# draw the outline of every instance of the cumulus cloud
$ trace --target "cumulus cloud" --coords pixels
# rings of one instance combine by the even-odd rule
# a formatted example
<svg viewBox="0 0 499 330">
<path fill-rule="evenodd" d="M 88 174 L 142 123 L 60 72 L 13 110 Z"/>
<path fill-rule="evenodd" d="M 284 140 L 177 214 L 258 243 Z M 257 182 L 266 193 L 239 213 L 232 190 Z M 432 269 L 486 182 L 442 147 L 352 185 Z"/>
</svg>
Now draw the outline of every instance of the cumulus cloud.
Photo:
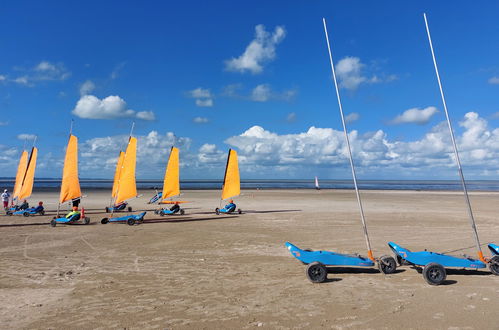
<svg viewBox="0 0 499 330">
<path fill-rule="evenodd" d="M 392 74 L 385 77 L 384 73 L 382 76 L 374 75 L 369 76 L 365 72 L 367 68 L 367 65 L 361 62 L 360 58 L 347 56 L 339 61 L 338 62 L 335 67 L 337 77 L 339 81 L 339 87 L 351 90 L 355 90 L 362 84 L 372 84 L 385 82 L 389 82 L 397 79 L 397 75 Z"/>
<path fill-rule="evenodd" d="M 432 117 L 438 112 L 437 107 L 430 106 L 423 109 L 416 108 L 412 108 L 405 111 L 400 115 L 396 116 L 393 120 L 390 121 L 391 124 L 397 124 L 414 123 L 419 125 L 423 125 L 429 122 Z"/>
<path fill-rule="evenodd" d="M 80 90 L 79 88 L 80 94 L 81 96 L 86 95 L 92 92 L 95 88 L 96 87 L 94 83 L 90 80 L 86 80 L 85 82 L 80 85 Z"/>
<path fill-rule="evenodd" d="M 198 124 L 202 124 L 207 123 L 209 122 L 208 118 L 202 117 L 195 117 L 194 119 L 193 117 L 193 122 Z"/>
<path fill-rule="evenodd" d="M 7 78 L 5 75 L 0 75 L 0 81 L 5 81 Z"/>
<path fill-rule="evenodd" d="M 71 72 L 66 69 L 63 63 L 54 63 L 47 61 L 42 61 L 30 69 L 22 68 L 18 70 L 24 72 L 24 74 L 16 78 L 11 80 L 11 81 L 20 85 L 29 86 L 34 86 L 37 82 L 46 81 L 60 81 L 65 80 L 71 76 Z"/>
<path fill-rule="evenodd" d="M 296 113 L 292 112 L 290 113 L 286 116 L 286 121 L 289 123 L 295 122 L 296 120 Z"/>
<path fill-rule="evenodd" d="M 354 113 L 351 113 L 346 116 L 345 115 L 345 120 L 348 124 L 349 123 L 356 121 L 360 118 L 360 115 L 358 113 L 352 112 Z"/>
<path fill-rule="evenodd" d="M 272 90 L 269 84 L 260 84 L 255 87 L 252 91 L 250 96 L 250 100 L 257 102 L 265 102 L 271 100 L 277 100 L 290 101 L 296 94 L 296 90 L 288 90 L 281 92 L 276 92 Z"/>
<path fill-rule="evenodd" d="M 91 95 L 83 95 L 77 103 L 72 112 L 75 115 L 81 118 L 90 119 L 108 119 L 131 118 L 133 117 L 144 120 L 154 120 L 155 116 L 153 112 L 149 111 L 143 111 L 137 112 L 127 108 L 126 102 L 118 96 L 109 96 L 101 100 L 95 96 Z"/>
<path fill-rule="evenodd" d="M 187 92 L 188 96 L 195 99 L 195 104 L 200 107 L 212 107 L 213 105 L 213 95 L 210 91 L 209 89 L 205 89 L 201 87 L 197 88 Z"/>
<path fill-rule="evenodd" d="M 491 77 L 488 81 L 488 83 L 493 84 L 499 84 L 499 77 L 493 76 L 495 77 Z"/>
<path fill-rule="evenodd" d="M 37 136 L 33 134 L 29 134 L 23 133 L 24 134 L 19 134 L 17 135 L 17 139 L 25 141 L 23 140 L 34 140 L 36 137 Z"/>
<path fill-rule="evenodd" d="M 262 73 L 264 64 L 275 59 L 276 55 L 276 46 L 285 38 L 286 34 L 285 28 L 282 26 L 277 26 L 272 33 L 266 31 L 264 25 L 257 25 L 255 28 L 255 37 L 246 48 L 243 54 L 236 58 L 233 58 L 225 62 L 225 66 L 226 70 L 244 73 L 244 72 L 248 71 L 254 74 Z"/>
</svg>

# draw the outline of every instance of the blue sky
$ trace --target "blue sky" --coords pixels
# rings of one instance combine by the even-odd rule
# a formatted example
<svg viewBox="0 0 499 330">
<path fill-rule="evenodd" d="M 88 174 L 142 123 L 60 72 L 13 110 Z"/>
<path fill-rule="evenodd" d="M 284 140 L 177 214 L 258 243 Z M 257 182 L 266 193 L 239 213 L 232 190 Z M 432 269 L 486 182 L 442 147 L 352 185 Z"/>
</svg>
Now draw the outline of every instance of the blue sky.
<svg viewBox="0 0 499 330">
<path fill-rule="evenodd" d="M 13 176 L 25 135 L 38 135 L 39 158 L 38 177 L 59 177 L 70 120 L 75 119 L 74 132 L 80 139 L 80 177 L 111 179 L 116 155 L 125 143 L 132 121 L 136 122 L 135 135 L 139 137 L 138 178 L 161 178 L 173 139 L 181 147 L 182 178 L 217 178 L 222 176 L 227 149 L 232 146 L 239 152 L 242 178 L 306 178 L 316 175 L 325 178 L 349 178 L 349 173 L 322 25 L 322 17 L 327 18 L 346 114 L 350 115 L 349 126 L 360 178 L 423 179 L 457 179 L 452 161 L 448 133 L 440 123 L 445 119 L 431 60 L 422 14 L 427 13 L 451 116 L 462 153 L 465 175 L 470 178 L 498 179 L 499 173 L 499 99 L 499 4 L 491 2 L 474 5 L 465 1 L 441 2 L 357 1 L 256 1 L 243 3 L 235 1 L 187 1 L 180 3 L 144 1 L 89 1 L 77 4 L 54 1 L 2 1 L 0 7 L 0 176 Z"/>
</svg>

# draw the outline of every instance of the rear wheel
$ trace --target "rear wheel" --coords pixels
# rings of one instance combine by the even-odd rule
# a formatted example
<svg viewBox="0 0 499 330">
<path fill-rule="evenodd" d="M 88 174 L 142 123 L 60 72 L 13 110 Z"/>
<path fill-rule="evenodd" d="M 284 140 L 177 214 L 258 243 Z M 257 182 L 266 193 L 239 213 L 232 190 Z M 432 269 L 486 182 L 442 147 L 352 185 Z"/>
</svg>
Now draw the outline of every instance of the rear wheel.
<svg viewBox="0 0 499 330">
<path fill-rule="evenodd" d="M 216 207 L 215 212 L 218 216 L 220 214 L 220 210 L 221 209 L 217 208 Z"/>
<path fill-rule="evenodd" d="M 424 268 L 422 273 L 424 278 L 428 284 L 433 285 L 439 285 L 446 280 L 446 272 L 445 268 L 441 265 L 437 263 L 428 263 Z"/>
<path fill-rule="evenodd" d="M 45 211 L 41 210 L 43 211 L 40 211 L 40 215 L 44 216 L 45 215 Z"/>
<path fill-rule="evenodd" d="M 127 208 L 128 212 L 132 212 L 132 207 L 129 207 Z"/>
<path fill-rule="evenodd" d="M 382 255 L 384 256 L 381 256 L 378 262 L 378 267 L 381 272 L 385 274 L 391 274 L 395 272 L 396 268 L 396 262 L 394 258 L 390 256 L 386 255 Z"/>
<path fill-rule="evenodd" d="M 127 221 L 127 223 L 129 226 L 133 226 L 135 223 L 135 219 L 133 218 L 129 218 Z"/>
<path fill-rule="evenodd" d="M 165 212 L 162 210 L 160 210 L 159 213 L 159 215 L 164 216 L 165 216 Z"/>
<path fill-rule="evenodd" d="M 105 224 L 109 223 L 109 219 L 108 218 L 104 218 L 101 220 L 101 224 Z"/>
<path fill-rule="evenodd" d="M 106 213 L 110 213 L 110 211 L 109 207 L 105 207 L 105 211 Z"/>
<path fill-rule="evenodd" d="M 242 210 L 240 209 L 237 210 L 238 214 L 242 214 Z"/>
<path fill-rule="evenodd" d="M 12 216 L 13 213 L 11 211 L 7 211 L 6 213 L 8 216 Z"/>
<path fill-rule="evenodd" d="M 51 227 L 55 227 L 56 225 L 56 220 L 54 219 L 52 219 L 50 223 Z"/>
<path fill-rule="evenodd" d="M 495 275 L 499 275 L 499 255 L 497 255 L 492 257 L 489 263 L 489 268 L 491 272 Z"/>
<path fill-rule="evenodd" d="M 29 215 L 29 212 L 23 212 L 23 216 L 25 217 L 29 217 L 30 213 Z"/>
<path fill-rule="evenodd" d="M 327 270 L 325 266 L 322 263 L 318 262 L 314 262 L 310 264 L 309 264 L 307 268 L 306 269 L 306 274 L 309 280 L 314 283 L 320 283 L 324 282 L 327 278 Z"/>
<path fill-rule="evenodd" d="M 89 217 L 85 217 L 84 220 L 84 224 L 87 225 L 90 223 L 90 218 Z"/>
<path fill-rule="evenodd" d="M 185 213 L 184 209 L 180 209 L 180 215 L 184 215 Z"/>
</svg>

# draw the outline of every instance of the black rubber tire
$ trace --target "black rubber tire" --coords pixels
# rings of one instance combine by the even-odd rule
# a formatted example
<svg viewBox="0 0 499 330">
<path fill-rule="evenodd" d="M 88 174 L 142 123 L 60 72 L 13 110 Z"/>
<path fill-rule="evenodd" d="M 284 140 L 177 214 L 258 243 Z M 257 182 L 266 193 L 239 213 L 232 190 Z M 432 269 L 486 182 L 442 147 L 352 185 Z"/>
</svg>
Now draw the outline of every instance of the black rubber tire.
<svg viewBox="0 0 499 330">
<path fill-rule="evenodd" d="M 216 207 L 215 212 L 218 216 L 220 214 L 220 210 L 221 209 L 217 208 Z"/>
<path fill-rule="evenodd" d="M 104 218 L 102 219 L 101 220 L 101 224 L 105 224 L 109 223 L 109 219 L 108 218 Z"/>
<path fill-rule="evenodd" d="M 111 213 L 108 211 L 110 211 L 109 207 L 105 207 L 105 212 L 107 213 Z"/>
<path fill-rule="evenodd" d="M 327 277 L 327 270 L 325 266 L 322 263 L 318 262 L 313 262 L 308 265 L 306 269 L 306 275 L 309 280 L 314 283 L 322 283 L 326 281 Z"/>
<path fill-rule="evenodd" d="M 41 210 L 43 211 L 40 211 L 40 215 L 44 216 L 45 215 L 45 211 Z"/>
<path fill-rule="evenodd" d="M 30 216 L 29 212 L 23 212 L 23 216 L 25 217 L 29 217 Z"/>
<path fill-rule="evenodd" d="M 154 210 L 154 214 L 159 214 L 160 210 Z"/>
<path fill-rule="evenodd" d="M 159 215 L 164 216 L 165 216 L 165 212 L 162 210 L 160 210 L 159 213 Z"/>
<path fill-rule="evenodd" d="M 180 209 L 180 215 L 184 215 L 185 213 L 184 209 Z"/>
<path fill-rule="evenodd" d="M 51 227 L 55 227 L 57 223 L 55 219 L 52 219 L 50 223 Z"/>
<path fill-rule="evenodd" d="M 127 221 L 127 223 L 129 226 L 133 226 L 135 223 L 135 219 L 133 218 L 129 218 Z"/>
<path fill-rule="evenodd" d="M 499 255 L 494 255 L 489 262 L 489 270 L 495 275 L 499 275 Z"/>
<path fill-rule="evenodd" d="M 8 211 L 7 210 L 6 215 L 11 216 L 14 214 L 10 211 Z"/>
<path fill-rule="evenodd" d="M 89 217 L 85 217 L 83 220 L 83 222 L 86 226 L 87 225 L 90 223 L 90 218 Z"/>
<path fill-rule="evenodd" d="M 384 274 L 391 274 L 395 272 L 397 267 L 397 265 L 395 260 L 392 256 L 386 255 L 384 255 L 379 258 L 378 263 L 378 269 Z"/>
<path fill-rule="evenodd" d="M 439 285 L 445 281 L 446 277 L 446 272 L 445 268 L 441 265 L 437 263 L 429 263 L 424 267 L 422 272 L 423 276 L 423 277 L 428 284 L 433 285 Z"/>
<path fill-rule="evenodd" d="M 237 210 L 238 214 L 242 214 L 242 210 L 240 209 Z"/>
<path fill-rule="evenodd" d="M 132 212 L 132 207 L 129 207 L 127 208 L 128 212 Z"/>
</svg>

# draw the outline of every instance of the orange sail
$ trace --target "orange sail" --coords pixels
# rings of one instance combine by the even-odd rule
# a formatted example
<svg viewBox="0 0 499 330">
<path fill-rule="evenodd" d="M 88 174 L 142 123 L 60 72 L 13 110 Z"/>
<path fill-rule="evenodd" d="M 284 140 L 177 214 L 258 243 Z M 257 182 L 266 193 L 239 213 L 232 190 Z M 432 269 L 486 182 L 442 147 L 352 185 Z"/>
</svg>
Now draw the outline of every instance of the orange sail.
<svg viewBox="0 0 499 330">
<path fill-rule="evenodd" d="M 67 201 L 81 197 L 81 193 L 78 175 L 78 140 L 76 136 L 70 135 L 69 141 L 66 150 L 60 195 L 60 203 L 63 203 Z"/>
<path fill-rule="evenodd" d="M 13 199 L 19 198 L 18 197 L 19 193 L 21 189 L 23 180 L 25 176 L 27 168 L 28 157 L 28 153 L 25 151 L 23 151 L 20 158 L 17 171 L 15 184 L 13 194 Z"/>
<path fill-rule="evenodd" d="M 34 182 L 35 171 L 36 167 L 37 155 L 37 149 L 38 148 L 34 147 L 32 149 L 25 176 L 18 196 L 19 200 L 25 199 L 31 196 L 32 191 Z"/>
<path fill-rule="evenodd" d="M 118 188 L 121 172 L 123 166 L 123 162 L 125 154 L 123 151 L 120 151 L 116 167 L 114 178 L 112 190 L 112 197 L 115 198 L 118 190 Z"/>
<path fill-rule="evenodd" d="M 224 200 L 236 196 L 240 194 L 240 178 L 238 164 L 237 153 L 235 150 L 229 149 L 229 151 L 226 168 L 222 191 L 222 200 Z"/>
<path fill-rule="evenodd" d="M 164 180 L 162 198 L 163 199 L 169 198 L 180 194 L 179 173 L 179 149 L 172 146 L 167 166 L 165 173 Z"/>
<path fill-rule="evenodd" d="M 118 185 L 116 197 L 115 204 L 118 204 L 129 199 L 137 196 L 136 183 L 135 179 L 136 163 L 136 157 L 137 139 L 131 136 L 124 156 L 123 165 L 121 170 L 119 183 Z"/>
</svg>

